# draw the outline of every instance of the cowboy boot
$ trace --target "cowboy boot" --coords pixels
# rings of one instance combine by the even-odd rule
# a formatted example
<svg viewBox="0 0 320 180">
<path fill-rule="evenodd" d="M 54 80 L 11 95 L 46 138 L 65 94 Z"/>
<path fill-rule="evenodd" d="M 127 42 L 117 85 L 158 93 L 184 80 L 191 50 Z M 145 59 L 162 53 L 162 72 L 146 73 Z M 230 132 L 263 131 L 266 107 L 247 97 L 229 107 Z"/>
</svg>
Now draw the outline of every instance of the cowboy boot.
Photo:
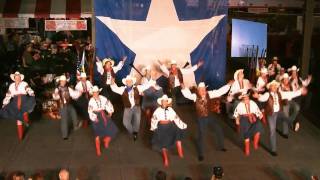
<svg viewBox="0 0 320 180">
<path fill-rule="evenodd" d="M 163 148 L 162 151 L 163 163 L 165 167 L 168 167 L 169 166 L 169 162 L 167 153 L 167 149 Z"/>
<path fill-rule="evenodd" d="M 101 155 L 100 142 L 100 138 L 98 135 L 95 139 L 96 152 L 97 156 L 100 156 Z"/>
<path fill-rule="evenodd" d="M 107 136 L 103 139 L 104 141 L 104 147 L 107 149 L 109 146 L 110 140 L 111 142 L 111 137 Z"/>
<path fill-rule="evenodd" d="M 24 123 L 27 125 L 25 126 L 29 126 L 31 123 L 31 122 L 29 118 L 29 114 L 26 112 L 24 114 L 23 112 L 23 117 Z"/>
<path fill-rule="evenodd" d="M 21 142 L 23 138 L 23 135 L 24 131 L 23 133 L 24 130 L 22 122 L 21 123 L 18 119 L 17 122 L 17 130 L 18 138 Z"/>
<path fill-rule="evenodd" d="M 179 157 L 182 158 L 184 157 L 183 152 L 182 144 L 181 141 L 177 141 L 176 144 Z"/>
<path fill-rule="evenodd" d="M 256 133 L 254 136 L 254 149 L 257 150 L 259 146 L 260 134 L 261 133 Z"/>
<path fill-rule="evenodd" d="M 249 156 L 250 154 L 250 139 L 245 139 L 244 146 L 244 151 L 246 156 Z"/>
<path fill-rule="evenodd" d="M 87 119 L 85 120 L 83 120 L 82 128 L 83 127 L 84 128 L 88 128 L 88 123 L 89 123 Z"/>
</svg>

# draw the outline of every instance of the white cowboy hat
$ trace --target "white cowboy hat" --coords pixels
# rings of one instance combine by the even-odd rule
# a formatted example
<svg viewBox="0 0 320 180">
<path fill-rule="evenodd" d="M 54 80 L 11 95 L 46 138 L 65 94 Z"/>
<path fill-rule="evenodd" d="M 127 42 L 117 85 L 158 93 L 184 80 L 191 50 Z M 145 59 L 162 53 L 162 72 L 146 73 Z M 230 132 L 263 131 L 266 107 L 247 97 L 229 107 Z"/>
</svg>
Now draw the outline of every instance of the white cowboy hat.
<svg viewBox="0 0 320 180">
<path fill-rule="evenodd" d="M 15 81 L 15 76 L 20 76 L 22 82 L 23 78 L 24 80 L 24 75 L 17 71 L 18 72 L 13 73 L 15 74 L 10 74 L 10 77 L 12 81 Z"/>
<path fill-rule="evenodd" d="M 274 61 L 278 61 L 279 60 L 277 56 L 275 56 L 271 59 Z"/>
<path fill-rule="evenodd" d="M 175 60 L 171 60 L 169 64 L 172 65 L 177 65 L 177 62 Z"/>
<path fill-rule="evenodd" d="M 268 74 L 268 72 L 267 68 L 262 68 L 260 72 L 262 74 Z"/>
<path fill-rule="evenodd" d="M 207 88 L 207 86 L 204 82 L 200 82 L 198 85 L 198 88 Z"/>
<path fill-rule="evenodd" d="M 56 81 L 58 82 L 61 81 L 67 81 L 67 79 L 65 75 L 62 75 L 58 77 Z"/>
<path fill-rule="evenodd" d="M 293 71 L 297 71 L 298 73 L 299 69 L 300 68 L 296 68 L 298 67 L 294 65 L 292 67 L 288 69 L 289 72 Z"/>
<path fill-rule="evenodd" d="M 107 58 L 103 59 L 102 63 L 103 67 L 107 62 L 110 62 L 112 67 L 113 67 L 115 63 L 114 60 L 110 59 L 111 58 Z"/>
<path fill-rule="evenodd" d="M 280 83 L 275 80 L 271 81 L 270 83 L 268 83 L 266 87 L 268 88 L 266 89 L 269 89 L 271 85 L 277 85 L 275 86 L 279 87 Z"/>
<path fill-rule="evenodd" d="M 144 72 L 148 70 L 151 70 L 151 67 L 152 66 L 148 65 L 142 68 L 142 72 Z"/>
<path fill-rule="evenodd" d="M 87 76 L 85 72 L 81 72 L 83 73 L 80 73 L 80 78 L 86 78 Z"/>
<path fill-rule="evenodd" d="M 167 95 L 163 95 L 162 97 L 157 99 L 157 103 L 160 105 L 161 105 L 163 100 L 167 100 L 169 104 L 172 102 L 172 98 L 168 98 L 168 96 Z"/>
<path fill-rule="evenodd" d="M 284 73 L 281 77 L 280 80 L 287 79 L 289 79 L 289 77 L 288 73 Z"/>
<path fill-rule="evenodd" d="M 135 84 L 136 82 L 136 78 L 130 75 L 127 75 L 129 76 L 125 76 L 127 77 L 122 79 L 122 83 L 125 85 L 127 85 L 127 82 L 126 84 L 127 80 L 132 80 L 132 84 Z"/>
<path fill-rule="evenodd" d="M 97 86 L 93 86 L 90 90 L 90 94 L 92 94 L 96 92 L 101 92 L 102 90 L 102 88 L 100 88 Z"/>
<path fill-rule="evenodd" d="M 241 71 L 243 74 L 244 69 L 239 69 L 235 71 L 234 76 L 234 80 L 238 80 L 238 75 Z"/>
</svg>

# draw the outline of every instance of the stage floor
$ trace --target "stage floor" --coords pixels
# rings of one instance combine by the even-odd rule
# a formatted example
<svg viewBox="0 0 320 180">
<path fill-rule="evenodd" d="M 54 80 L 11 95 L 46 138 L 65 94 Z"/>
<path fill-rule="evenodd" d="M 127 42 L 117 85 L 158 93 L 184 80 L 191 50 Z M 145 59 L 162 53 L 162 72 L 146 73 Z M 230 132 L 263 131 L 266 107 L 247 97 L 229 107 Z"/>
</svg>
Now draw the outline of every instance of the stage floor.
<svg viewBox="0 0 320 180">
<path fill-rule="evenodd" d="M 182 179 L 188 175 L 196 180 L 203 179 L 209 179 L 213 165 L 220 165 L 224 167 L 225 173 L 225 179 L 235 180 L 290 179 L 307 179 L 312 174 L 320 175 L 320 163 L 319 159 L 320 151 L 320 130 L 313 125 L 307 120 L 300 116 L 303 120 L 301 130 L 297 133 L 291 132 L 288 140 L 278 135 L 277 140 L 279 157 L 272 157 L 265 148 L 253 151 L 249 157 L 244 157 L 238 135 L 232 128 L 226 118 L 219 117 L 220 124 L 224 127 L 226 152 L 215 151 L 214 135 L 207 130 L 205 162 L 198 162 L 194 140 L 196 135 L 195 116 L 192 105 L 179 106 L 178 114 L 188 125 L 188 134 L 183 143 L 185 155 L 185 159 L 179 159 L 175 150 L 169 153 L 170 163 L 170 168 L 163 169 L 161 155 L 151 149 L 150 144 L 151 135 L 143 119 L 138 141 L 134 142 L 124 129 L 121 123 L 121 112 L 118 112 L 113 116 L 120 128 L 121 132 L 111 144 L 109 150 L 104 150 L 101 157 L 96 157 L 93 134 L 90 128 L 77 130 L 71 134 L 69 140 L 65 141 L 60 137 L 59 121 L 54 121 L 42 119 L 34 122 L 22 142 L 18 142 L 15 123 L 7 121 L 0 121 L 0 172 L 7 172 L 20 169 L 28 174 L 40 171 L 47 175 L 47 179 L 56 179 L 58 168 L 65 167 L 70 169 L 73 177 L 77 176 L 81 179 L 106 180 L 138 180 L 151 179 L 158 170 L 165 170 L 171 179 Z M 261 140 L 265 147 L 269 147 L 268 134 L 267 128 Z"/>
</svg>

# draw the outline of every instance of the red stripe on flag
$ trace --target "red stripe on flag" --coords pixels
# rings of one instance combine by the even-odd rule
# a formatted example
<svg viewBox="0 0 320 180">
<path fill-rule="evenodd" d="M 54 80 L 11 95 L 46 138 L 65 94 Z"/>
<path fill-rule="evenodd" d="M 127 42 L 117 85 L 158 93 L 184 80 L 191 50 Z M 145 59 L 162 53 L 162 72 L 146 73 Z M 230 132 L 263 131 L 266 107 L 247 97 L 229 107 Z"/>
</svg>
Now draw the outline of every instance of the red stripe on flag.
<svg viewBox="0 0 320 180">
<path fill-rule="evenodd" d="M 66 3 L 66 18 L 80 18 L 81 12 L 81 0 L 67 0 Z"/>
<path fill-rule="evenodd" d="M 38 0 L 36 1 L 35 18 L 48 18 L 50 17 L 51 5 L 51 0 Z"/>
<path fill-rule="evenodd" d="M 5 7 L 4 5 L 3 17 L 17 17 L 20 9 L 21 1 L 22 0 L 6 0 Z"/>
</svg>

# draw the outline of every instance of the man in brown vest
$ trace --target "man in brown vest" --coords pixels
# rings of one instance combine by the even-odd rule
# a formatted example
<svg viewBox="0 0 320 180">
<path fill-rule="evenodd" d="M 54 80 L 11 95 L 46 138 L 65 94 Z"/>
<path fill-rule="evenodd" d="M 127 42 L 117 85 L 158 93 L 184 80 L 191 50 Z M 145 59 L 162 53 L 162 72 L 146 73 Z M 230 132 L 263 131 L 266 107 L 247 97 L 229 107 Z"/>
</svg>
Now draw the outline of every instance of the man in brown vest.
<svg viewBox="0 0 320 180">
<path fill-rule="evenodd" d="M 179 91 L 180 93 L 181 87 L 184 84 L 183 77 L 184 74 L 192 73 L 195 71 L 204 64 L 204 61 L 200 61 L 195 65 L 191 67 L 193 68 L 178 68 L 177 66 L 177 62 L 173 60 L 171 60 L 170 64 L 170 68 L 167 68 L 162 62 L 158 61 L 159 62 L 161 71 L 168 77 L 168 88 L 167 92 L 169 96 L 173 99 L 173 106 L 175 106 L 176 102 L 176 96 Z"/>
<path fill-rule="evenodd" d="M 78 99 L 81 95 L 82 94 L 78 91 L 74 90 L 67 85 L 67 80 L 66 76 L 62 75 L 57 80 L 59 83 L 59 85 L 55 90 L 53 94 L 53 99 L 58 101 L 59 106 L 60 110 L 59 110 L 61 118 L 60 123 L 61 121 L 61 128 L 62 138 L 65 140 L 69 139 L 68 138 L 68 129 L 69 120 L 71 119 L 72 121 L 74 130 L 76 130 L 80 128 L 82 124 L 81 120 L 80 122 L 78 121 L 76 112 L 72 104 L 71 103 L 71 99 Z"/>
<path fill-rule="evenodd" d="M 141 112 L 141 95 L 145 89 L 150 88 L 142 85 L 135 86 L 136 80 L 136 78 L 129 75 L 126 78 L 122 79 L 122 82 L 125 86 L 118 87 L 115 83 L 113 78 L 113 80 L 111 86 L 112 91 L 122 96 L 122 99 L 124 107 L 123 120 L 123 124 L 130 134 L 133 134 L 133 138 L 135 142 L 138 136 L 138 132 L 140 128 Z"/>
<path fill-rule="evenodd" d="M 280 85 L 277 81 L 273 80 L 273 81 L 267 84 L 267 89 L 270 91 L 263 94 L 255 94 L 252 96 L 256 98 L 261 102 L 267 102 L 266 105 L 265 110 L 270 130 L 270 134 L 271 154 L 273 156 L 277 156 L 276 135 L 276 131 L 277 119 L 281 119 L 288 122 L 288 124 L 292 124 L 292 120 L 285 116 L 283 112 L 283 103 L 282 105 L 283 100 L 290 100 L 296 97 L 307 94 L 307 92 L 306 88 L 302 88 L 296 91 L 288 91 L 286 92 L 278 90 Z"/>
<path fill-rule="evenodd" d="M 206 90 L 206 86 L 204 82 L 199 83 L 197 90 L 197 93 L 191 93 L 191 91 L 187 88 L 182 89 L 181 91 L 184 97 L 185 97 L 195 102 L 195 106 L 198 119 L 197 121 L 198 127 L 197 147 L 198 151 L 198 157 L 199 161 L 203 161 L 204 157 L 203 148 L 203 136 L 205 129 L 205 128 L 208 124 L 212 126 L 213 126 L 215 134 L 216 134 L 216 139 L 218 146 L 219 149 L 223 151 L 227 151 L 224 147 L 224 136 L 223 131 L 221 127 L 218 123 L 216 119 L 214 119 L 210 111 L 210 99 L 216 98 L 221 96 L 225 94 L 229 91 L 230 87 L 230 86 L 233 82 L 231 81 L 226 85 L 217 90 L 213 90 L 209 91 Z"/>
<path fill-rule="evenodd" d="M 116 73 L 121 70 L 127 58 L 128 57 L 123 57 L 122 61 L 119 62 L 117 66 L 114 66 L 115 64 L 114 60 L 107 58 L 103 59 L 103 61 L 99 60 L 98 56 L 96 64 L 97 66 L 97 70 L 101 75 L 101 82 L 100 86 L 103 89 L 101 94 L 108 98 L 110 101 L 112 92 L 110 88 L 110 86 L 112 83 L 112 79 L 115 79 Z"/>
</svg>

